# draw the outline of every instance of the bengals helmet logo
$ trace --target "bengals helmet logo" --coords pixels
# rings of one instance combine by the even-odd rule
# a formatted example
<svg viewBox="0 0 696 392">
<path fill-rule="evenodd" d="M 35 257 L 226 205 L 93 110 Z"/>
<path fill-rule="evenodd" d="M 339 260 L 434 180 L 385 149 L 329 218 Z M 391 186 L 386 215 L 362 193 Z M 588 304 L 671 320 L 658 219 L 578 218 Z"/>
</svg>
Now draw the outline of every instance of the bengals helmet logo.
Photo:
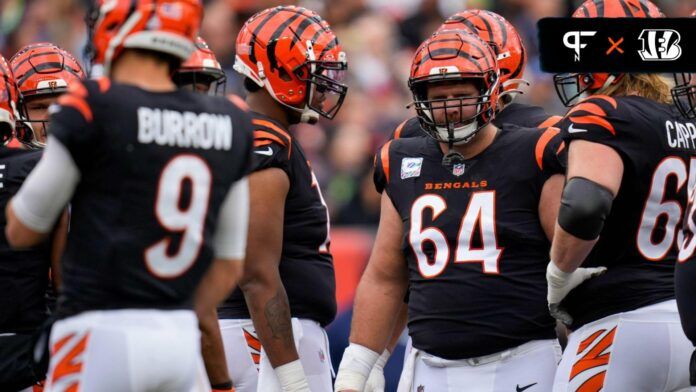
<svg viewBox="0 0 696 392">
<path fill-rule="evenodd" d="M 679 32 L 671 29 L 644 29 L 638 37 L 642 42 L 643 49 L 638 52 L 643 61 L 673 61 L 679 59 L 682 53 L 682 50 L 679 44 L 681 38 Z"/>
</svg>

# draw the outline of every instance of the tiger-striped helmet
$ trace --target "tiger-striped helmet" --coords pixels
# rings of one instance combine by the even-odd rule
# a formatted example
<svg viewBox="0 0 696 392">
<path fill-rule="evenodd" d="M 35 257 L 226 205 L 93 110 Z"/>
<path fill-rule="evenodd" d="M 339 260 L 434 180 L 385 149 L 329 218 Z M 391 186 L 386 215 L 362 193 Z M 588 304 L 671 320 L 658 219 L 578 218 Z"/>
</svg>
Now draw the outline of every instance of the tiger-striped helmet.
<svg viewBox="0 0 696 392">
<path fill-rule="evenodd" d="M 203 15 L 203 7 L 200 0 L 97 0 L 87 18 L 90 36 L 88 52 L 93 64 L 102 66 L 108 75 L 112 62 L 127 48 L 149 50 L 170 55 L 185 61 L 195 49 L 194 44 Z"/>
<path fill-rule="evenodd" d="M 648 0 L 587 0 L 572 14 L 573 18 L 660 18 L 664 16 L 658 7 Z M 585 92 L 593 93 L 618 82 L 624 74 L 594 73 L 571 73 L 554 75 L 554 81 L 557 93 L 562 103 L 566 106 L 570 106 Z"/>
<path fill-rule="evenodd" d="M 342 83 L 347 66 L 346 56 L 330 27 L 318 14 L 305 8 L 292 6 L 280 6 L 261 11 L 247 20 L 237 37 L 235 70 L 248 78 L 261 88 L 265 88 L 276 101 L 300 115 L 300 120 L 306 122 L 316 122 L 320 115 L 330 119 L 334 117 L 341 107 L 348 88 Z"/>
<path fill-rule="evenodd" d="M 194 90 L 204 88 L 207 93 L 211 95 L 224 95 L 224 89 L 226 81 L 226 76 L 214 53 L 209 47 L 203 38 L 199 37 L 196 40 L 196 49 L 189 59 L 183 63 L 179 69 L 175 71 L 172 77 L 177 86 L 182 87 L 192 87 Z"/>
<path fill-rule="evenodd" d="M 514 26 L 501 16 L 493 12 L 485 10 L 472 9 L 460 12 L 450 16 L 436 31 L 459 29 L 477 35 L 492 47 L 496 55 L 500 73 L 500 87 L 503 92 L 501 95 L 507 94 L 512 95 L 519 92 L 518 88 L 520 84 L 528 84 L 528 82 L 522 79 L 526 63 L 526 52 L 520 36 Z"/>
<path fill-rule="evenodd" d="M 490 46 L 478 36 L 459 30 L 443 30 L 434 34 L 419 46 L 413 59 L 409 81 L 409 85 L 414 99 L 413 103 L 423 130 L 438 141 L 453 144 L 466 143 L 481 129 L 492 120 L 497 106 L 499 91 L 499 71 L 495 54 Z M 473 82 L 478 90 L 478 96 L 473 96 L 438 99 L 429 99 L 427 92 L 430 85 L 442 83 L 461 83 L 464 82 Z M 460 114 L 459 119 L 453 120 L 446 116 L 444 122 L 436 121 L 435 110 L 458 110 Z M 474 106 L 476 111 L 474 116 L 465 118 L 461 115 L 465 106 Z"/>
<path fill-rule="evenodd" d="M 16 122 L 18 115 L 17 108 L 19 97 L 19 93 L 12 71 L 4 57 L 0 56 L 0 145 L 5 145 L 11 140 L 15 127 Z"/>
</svg>

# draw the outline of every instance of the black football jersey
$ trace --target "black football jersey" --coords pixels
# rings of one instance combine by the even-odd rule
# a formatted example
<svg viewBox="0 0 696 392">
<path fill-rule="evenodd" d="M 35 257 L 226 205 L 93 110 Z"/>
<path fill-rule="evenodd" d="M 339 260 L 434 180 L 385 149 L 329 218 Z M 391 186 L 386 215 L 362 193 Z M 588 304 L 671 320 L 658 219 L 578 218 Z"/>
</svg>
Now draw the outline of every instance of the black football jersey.
<svg viewBox="0 0 696 392">
<path fill-rule="evenodd" d="M 0 207 L 3 212 L 0 216 L 1 231 L 0 236 L 0 333 L 33 331 L 47 318 L 47 306 L 45 296 L 47 288 L 50 263 L 50 247 L 48 242 L 33 248 L 24 250 L 14 250 L 10 248 L 5 235 L 6 218 L 4 212 L 9 201 L 18 191 L 27 177 L 41 157 L 41 151 L 31 151 L 16 149 L 0 148 Z"/>
<path fill-rule="evenodd" d="M 500 128 L 505 124 L 511 124 L 515 126 L 527 128 L 547 128 L 555 124 L 562 119 L 560 116 L 551 116 L 542 107 L 516 103 L 510 103 L 502 111 L 498 112 L 493 120 L 494 125 Z M 426 137 L 428 136 L 422 129 L 417 117 L 412 117 L 402 122 L 389 136 L 389 140 L 414 137 Z M 378 176 L 374 176 L 377 191 L 381 193 L 384 187 L 384 183 L 378 180 Z"/>
<path fill-rule="evenodd" d="M 330 252 L 329 221 L 328 211 L 315 176 L 300 145 L 282 125 L 261 114 L 253 113 L 252 123 L 254 127 L 254 172 L 270 168 L 279 168 L 288 175 L 290 186 L 285 203 L 282 252 L 279 267 L 280 276 L 288 298 L 292 317 L 311 319 L 324 326 L 333 321 L 337 308 L 335 293 L 335 279 L 332 256 Z M 241 290 L 237 289 L 218 311 L 219 318 L 251 318 Z"/>
<path fill-rule="evenodd" d="M 385 190 L 402 218 L 404 226 L 403 251 L 409 268 L 408 328 L 414 347 L 443 358 L 458 359 L 487 355 L 537 339 L 555 338 L 554 321 L 547 310 L 545 273 L 550 246 L 539 219 L 539 202 L 543 185 L 550 176 L 565 171 L 557 152 L 563 149 L 557 129 L 549 128 L 545 132 L 505 125 L 488 148 L 477 156 L 449 169 L 442 165 L 443 154 L 437 142 L 430 138 L 406 138 L 393 140 L 382 147 L 376 157 L 377 177 L 386 184 Z"/>
<path fill-rule="evenodd" d="M 592 96 L 573 107 L 559 125 L 565 141 L 585 140 L 609 146 L 621 156 L 624 166 L 623 179 L 598 241 L 584 263 L 585 267 L 607 266 L 607 270 L 604 274 L 588 280 L 572 291 L 562 303 L 574 318 L 572 329 L 609 315 L 627 311 L 674 298 L 674 270 L 677 257 L 682 217 L 687 203 L 687 190 L 694 181 L 690 176 L 696 175 L 696 160 L 692 159 L 696 148 L 696 125 L 683 121 L 672 106 L 636 96 L 618 97 Z"/>
<path fill-rule="evenodd" d="M 50 133 L 66 147 L 80 171 L 81 177 L 71 202 L 71 225 L 62 262 L 63 284 L 57 312 L 64 316 L 87 310 L 130 308 L 191 308 L 195 289 L 212 261 L 214 254 L 212 240 L 222 204 L 233 183 L 247 175 L 250 166 L 252 143 L 250 118 L 245 112 L 224 98 L 207 96 L 188 91 L 154 92 L 102 79 L 77 86 L 59 100 L 60 108 L 51 118 Z"/>
</svg>

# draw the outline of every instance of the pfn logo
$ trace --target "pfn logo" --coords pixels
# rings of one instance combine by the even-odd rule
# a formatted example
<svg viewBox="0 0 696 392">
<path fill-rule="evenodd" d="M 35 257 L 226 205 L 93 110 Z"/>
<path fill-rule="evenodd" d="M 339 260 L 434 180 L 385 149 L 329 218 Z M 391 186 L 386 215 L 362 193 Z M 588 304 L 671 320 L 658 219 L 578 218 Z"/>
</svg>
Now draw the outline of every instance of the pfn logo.
<svg viewBox="0 0 696 392">
<path fill-rule="evenodd" d="M 563 38 L 563 42 L 566 47 L 570 49 L 574 50 L 575 54 L 574 59 L 575 62 L 579 62 L 581 49 L 585 48 L 588 45 L 585 43 L 581 43 L 581 37 L 590 37 L 594 36 L 598 32 L 594 31 L 570 31 L 565 34 Z"/>
<path fill-rule="evenodd" d="M 643 49 L 638 52 L 643 61 L 673 61 L 678 59 L 681 55 L 682 51 L 679 45 L 680 35 L 677 31 L 669 29 L 644 29 L 638 37 L 642 42 Z"/>
</svg>

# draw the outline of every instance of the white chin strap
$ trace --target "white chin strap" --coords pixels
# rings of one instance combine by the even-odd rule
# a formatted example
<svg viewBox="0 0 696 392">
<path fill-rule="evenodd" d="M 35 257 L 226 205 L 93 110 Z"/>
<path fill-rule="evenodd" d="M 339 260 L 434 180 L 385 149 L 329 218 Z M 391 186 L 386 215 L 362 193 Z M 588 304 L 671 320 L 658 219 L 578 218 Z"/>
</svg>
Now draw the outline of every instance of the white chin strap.
<svg viewBox="0 0 696 392">
<path fill-rule="evenodd" d="M 476 120 L 470 123 L 453 129 L 453 139 L 461 139 L 453 143 L 453 145 L 462 145 L 468 143 L 474 135 L 478 129 Z M 447 127 L 436 127 L 437 133 L 440 140 L 445 141 L 449 140 L 449 133 Z"/>
<path fill-rule="evenodd" d="M 303 123 L 314 124 L 318 122 L 320 116 L 317 112 L 313 110 L 308 107 L 305 107 L 305 108 L 302 112 L 300 120 Z"/>
</svg>

